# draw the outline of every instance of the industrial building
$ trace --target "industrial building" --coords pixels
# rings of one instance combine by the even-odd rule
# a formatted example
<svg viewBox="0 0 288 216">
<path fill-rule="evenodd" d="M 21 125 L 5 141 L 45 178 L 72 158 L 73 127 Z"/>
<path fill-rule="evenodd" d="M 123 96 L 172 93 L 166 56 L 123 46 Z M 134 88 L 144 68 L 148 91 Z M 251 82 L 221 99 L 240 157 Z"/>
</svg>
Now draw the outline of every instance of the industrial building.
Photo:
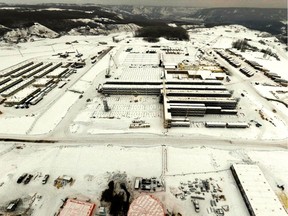
<svg viewBox="0 0 288 216">
<path fill-rule="evenodd" d="M 52 83 L 54 79 L 52 78 L 40 78 L 36 80 L 33 84 L 33 86 L 38 87 L 45 87 L 51 83 Z"/>
<path fill-rule="evenodd" d="M 225 128 L 226 127 L 226 123 L 224 122 L 205 122 L 205 127 L 210 128 Z"/>
<path fill-rule="evenodd" d="M 128 216 L 137 216 L 141 215 L 158 216 L 164 216 L 165 214 L 165 212 L 162 205 L 159 200 L 150 195 L 142 195 L 133 201 L 131 204 L 128 212 Z"/>
<path fill-rule="evenodd" d="M 39 92 L 40 90 L 40 88 L 32 87 L 28 87 L 21 90 L 12 96 L 8 97 L 5 102 L 5 104 L 10 105 L 8 106 L 18 105 L 22 103 L 32 96 Z"/>
<path fill-rule="evenodd" d="M 191 90 L 171 89 L 166 89 L 166 95 L 169 96 L 186 96 L 193 97 L 194 96 L 199 97 L 231 97 L 231 92 L 230 92 L 226 90 Z M 163 89 L 162 92 L 163 94 Z"/>
<path fill-rule="evenodd" d="M 53 63 L 49 62 L 51 63 L 48 63 L 39 68 L 36 68 L 26 73 L 21 77 L 25 78 L 29 78 L 40 72 L 49 67 L 53 65 Z"/>
<path fill-rule="evenodd" d="M 58 78 L 62 76 L 64 74 L 70 69 L 67 68 L 56 68 L 56 69 L 52 71 L 52 72 L 47 75 L 48 78 Z"/>
<path fill-rule="evenodd" d="M 229 123 L 221 122 L 205 122 L 205 127 L 210 128 L 226 128 L 224 127 L 229 128 L 248 128 L 249 126 L 249 124 L 242 122 L 227 122 Z"/>
<path fill-rule="evenodd" d="M 251 216 L 287 216 L 287 213 L 280 202 L 278 198 L 269 184 L 260 168 L 256 165 L 244 164 L 234 164 L 231 166 L 231 170 L 237 184 L 242 195 L 244 201 L 248 209 Z"/>
<path fill-rule="evenodd" d="M 123 63 L 124 67 L 122 71 L 118 69 L 116 70 L 114 80 L 109 80 L 102 85 L 98 85 L 98 91 L 106 95 L 152 95 L 159 96 L 159 102 L 163 104 L 164 127 L 168 128 L 176 126 L 190 127 L 190 120 L 186 117 L 197 116 L 204 116 L 208 114 L 227 115 L 236 115 L 238 111 L 236 109 L 239 99 L 233 97 L 233 92 L 228 90 L 223 84 L 223 81 L 227 75 L 220 66 L 210 65 L 193 65 L 189 59 L 181 49 L 170 49 L 170 47 L 161 49 L 166 53 L 156 51 L 143 53 L 139 52 L 129 52 L 126 57 Z M 232 63 L 238 64 L 231 60 Z"/>
<path fill-rule="evenodd" d="M 14 86 L 23 81 L 23 79 L 21 78 L 16 78 L 18 79 L 14 79 L 10 80 L 7 82 L 1 85 L 0 86 L 0 93 Z"/>
<path fill-rule="evenodd" d="M 241 63 L 240 63 L 235 59 L 226 53 L 225 51 L 221 50 L 216 50 L 216 53 L 219 55 L 224 59 L 231 65 L 234 67 L 239 68 L 241 65 Z"/>
<path fill-rule="evenodd" d="M 58 215 L 61 216 L 90 216 L 94 215 L 94 211 L 96 206 L 94 203 L 86 202 L 74 199 L 68 199 L 65 203 L 62 209 L 59 213 Z"/>
<path fill-rule="evenodd" d="M 210 70 L 197 70 L 193 69 L 195 70 L 165 70 L 164 72 L 165 78 L 168 80 L 175 79 L 191 79 L 210 80 L 224 80 L 225 76 L 226 78 L 226 73 L 214 72 Z"/>
<path fill-rule="evenodd" d="M 0 85 L 1 85 L 11 80 L 11 78 L 7 77 L 1 77 L 0 80 Z"/>
<path fill-rule="evenodd" d="M 12 95 L 23 89 L 27 86 L 34 82 L 35 80 L 34 78 L 31 78 L 27 79 L 18 83 L 12 87 L 11 87 L 8 89 L 2 92 L 1 94 L 3 97 L 7 97 Z"/>
<path fill-rule="evenodd" d="M 52 65 L 40 72 L 34 75 L 35 78 L 41 78 L 45 76 L 51 72 L 58 68 L 62 65 L 61 61 L 60 63 L 58 63 L 54 65 Z"/>
<path fill-rule="evenodd" d="M 173 103 L 192 104 L 205 104 L 205 106 L 213 106 L 220 107 L 224 109 L 235 109 L 237 105 L 238 101 L 234 98 L 230 98 L 214 97 L 196 97 L 178 96 L 167 96 L 167 99 L 168 103 Z"/>
<path fill-rule="evenodd" d="M 55 63 L 53 62 L 41 62 L 32 60 L 34 61 L 25 61 L 13 66 L 6 69 L 0 71 L 0 95 L 5 98 L 2 102 L 5 100 L 5 105 L 9 106 L 18 105 L 24 103 L 29 104 L 35 104 L 41 100 L 45 94 L 52 90 L 54 86 L 53 83 L 58 82 L 58 78 L 68 74 L 70 69 L 66 68 L 59 68 L 64 63 L 60 62 Z"/>
<path fill-rule="evenodd" d="M 10 76 L 10 75 L 15 73 L 30 66 L 34 64 L 34 62 L 23 62 L 21 63 L 20 63 L 16 65 L 11 67 L 4 70 L 1 70 L 0 73 L 0 77 L 5 77 Z"/>
<path fill-rule="evenodd" d="M 244 67 L 239 69 L 241 70 L 240 71 L 245 75 L 248 77 L 251 77 L 255 74 L 253 72 Z"/>
<path fill-rule="evenodd" d="M 118 94 L 130 95 L 128 94 L 134 95 L 132 94 L 139 95 L 160 95 L 163 88 L 169 89 L 182 90 L 221 90 L 226 90 L 226 86 L 223 86 L 222 82 L 218 80 L 180 80 L 166 81 L 162 80 L 156 81 L 124 81 L 117 80 L 113 81 L 108 81 L 101 86 L 101 91 L 105 94 Z"/>
<path fill-rule="evenodd" d="M 169 128 L 173 126 L 181 126 L 186 127 L 190 126 L 190 122 L 183 120 L 174 120 L 173 117 L 180 116 L 203 116 L 207 114 L 218 114 L 233 115 L 237 114 L 237 109 L 238 99 L 232 97 L 232 92 L 228 91 L 221 81 L 216 79 L 209 80 L 197 79 L 170 80 L 162 79 L 164 80 L 148 81 L 122 81 L 120 80 L 108 81 L 98 88 L 98 91 L 104 94 L 113 95 L 153 95 L 160 96 L 159 102 L 163 103 L 164 117 L 164 127 Z M 166 70 L 165 77 L 168 75 Z"/>
<path fill-rule="evenodd" d="M 20 77 L 21 76 L 33 70 L 34 70 L 43 65 L 43 62 L 39 62 L 41 63 L 34 64 L 29 67 L 22 70 L 16 72 L 11 75 L 12 78 Z"/>
</svg>

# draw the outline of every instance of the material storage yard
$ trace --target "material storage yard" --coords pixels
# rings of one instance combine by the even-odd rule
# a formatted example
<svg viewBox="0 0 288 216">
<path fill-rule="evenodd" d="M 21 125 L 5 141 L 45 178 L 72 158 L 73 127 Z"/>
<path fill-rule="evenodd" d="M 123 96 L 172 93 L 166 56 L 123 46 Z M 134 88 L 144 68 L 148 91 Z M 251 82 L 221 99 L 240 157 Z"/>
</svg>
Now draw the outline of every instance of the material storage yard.
<svg viewBox="0 0 288 216">
<path fill-rule="evenodd" d="M 262 38 L 258 33 L 238 25 L 189 30 L 190 41 L 170 41 L 162 38 L 156 43 L 149 43 L 126 32 L 101 36 L 65 36 L 53 39 L 42 39 L 20 44 L 16 47 L 8 47 L 0 41 L 0 134 L 1 138 L 0 153 L 0 194 L 4 195 L 0 201 L 0 214 L 47 215 L 72 215 L 73 211 L 80 215 L 107 215 L 114 203 L 104 199 L 105 191 L 114 190 L 115 199 L 121 197 L 124 211 L 129 215 L 139 214 L 143 208 L 154 211 L 156 215 L 200 215 L 204 216 L 237 215 L 249 216 L 256 209 L 262 212 L 265 199 L 244 192 L 252 183 L 244 184 L 239 176 L 243 170 L 234 172 L 232 167 L 243 167 L 248 170 L 253 166 L 261 174 L 269 192 L 264 194 L 277 201 L 278 216 L 287 214 L 287 199 L 288 168 L 282 164 L 287 161 L 288 133 L 288 89 L 286 82 L 288 75 L 283 66 L 288 64 L 287 52 L 282 51 L 278 61 L 275 57 L 264 57 L 262 53 L 249 51 L 242 52 L 232 48 L 232 42 L 245 37 L 256 43 Z M 271 50 L 282 49 L 273 37 L 267 37 Z M 260 200 L 247 202 L 250 196 Z M 276 212 L 273 207 L 267 205 L 268 211 Z M 116 36 L 121 36 L 123 40 L 115 42 Z M 244 182 L 250 177 L 242 175 Z M 127 209 L 127 203 L 132 205 L 131 210 Z M 255 187 L 258 191 L 262 194 L 261 188 Z M 252 176 L 255 182 L 260 179 Z"/>
</svg>

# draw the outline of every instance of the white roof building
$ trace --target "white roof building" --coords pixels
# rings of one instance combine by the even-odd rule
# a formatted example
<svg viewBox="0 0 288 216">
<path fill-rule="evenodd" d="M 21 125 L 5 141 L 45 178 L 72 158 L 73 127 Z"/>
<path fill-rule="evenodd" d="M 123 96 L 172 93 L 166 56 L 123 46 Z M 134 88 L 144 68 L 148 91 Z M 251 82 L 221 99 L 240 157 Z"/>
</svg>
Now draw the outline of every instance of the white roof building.
<svg viewBox="0 0 288 216">
<path fill-rule="evenodd" d="M 284 208 L 278 198 L 269 184 L 266 179 L 263 173 L 257 165 L 239 164 L 234 164 L 230 167 L 246 204 L 251 215 L 252 216 L 288 216 Z"/>
<path fill-rule="evenodd" d="M 132 202 L 129 209 L 128 216 L 163 216 L 165 215 L 163 207 L 159 200 L 149 195 L 143 195 L 139 197 Z"/>
</svg>

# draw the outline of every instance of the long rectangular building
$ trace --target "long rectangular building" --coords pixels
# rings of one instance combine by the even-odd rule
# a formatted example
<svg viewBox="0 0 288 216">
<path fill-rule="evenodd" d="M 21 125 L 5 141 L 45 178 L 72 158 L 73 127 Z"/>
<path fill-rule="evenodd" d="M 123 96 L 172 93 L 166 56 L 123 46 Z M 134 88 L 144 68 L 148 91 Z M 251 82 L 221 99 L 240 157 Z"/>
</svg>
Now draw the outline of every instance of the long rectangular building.
<svg viewBox="0 0 288 216">
<path fill-rule="evenodd" d="M 9 76 L 12 74 L 17 72 L 23 69 L 28 67 L 29 66 L 34 64 L 34 62 L 23 62 L 25 63 L 21 63 L 17 65 L 4 70 L 0 71 L 0 77 L 4 77 Z"/>
<path fill-rule="evenodd" d="M 123 81 L 115 80 L 113 81 L 108 81 L 102 85 L 101 91 L 105 94 L 126 94 L 151 95 L 159 95 L 164 88 L 171 93 L 179 92 L 179 94 L 188 94 L 190 91 L 193 96 L 197 93 L 198 96 L 207 96 L 224 97 L 228 97 L 232 95 L 221 82 L 217 80 L 193 80 L 185 81 L 187 80 L 175 81 L 165 81 L 163 84 L 163 80 L 155 81 Z"/>
<path fill-rule="evenodd" d="M 28 87 L 24 89 L 23 89 L 15 94 L 12 97 L 8 97 L 4 104 L 6 104 L 10 106 L 17 105 L 22 103 L 30 97 L 34 95 L 41 90 L 39 89 L 41 88 L 32 87 Z"/>
<path fill-rule="evenodd" d="M 0 86 L 0 93 L 12 87 L 21 82 L 22 82 L 23 79 L 21 78 L 17 78 L 19 79 L 14 79 L 9 81 L 5 83 Z"/>
<path fill-rule="evenodd" d="M 30 78 L 20 82 L 12 87 L 8 89 L 7 89 L 1 93 L 1 96 L 6 97 L 10 96 L 25 88 L 27 86 L 35 81 L 35 79 L 34 78 Z"/>
<path fill-rule="evenodd" d="M 159 85 L 135 85 L 131 84 L 131 85 L 126 84 L 124 85 L 108 84 L 104 84 L 102 90 L 104 94 L 125 95 L 148 95 L 159 95 L 161 86 Z"/>
<path fill-rule="evenodd" d="M 234 98 L 229 98 L 211 97 L 184 97 L 180 96 L 176 97 L 172 96 L 167 96 L 167 99 L 169 103 L 197 103 L 205 104 L 207 106 L 215 106 L 220 107 L 223 109 L 235 109 L 237 105 L 238 101 Z"/>
<path fill-rule="evenodd" d="M 228 91 L 226 90 L 222 91 L 224 90 L 217 91 L 219 90 L 184 90 L 174 89 L 168 90 L 170 89 L 166 90 L 166 95 L 169 96 L 183 96 L 200 97 L 231 97 L 231 93 Z"/>
<path fill-rule="evenodd" d="M 23 75 L 35 69 L 36 69 L 42 65 L 43 65 L 43 62 L 39 62 L 41 63 L 34 64 L 31 66 L 22 70 L 16 72 L 11 75 L 12 78 L 15 78 Z"/>
<path fill-rule="evenodd" d="M 205 85 L 223 85 L 223 83 L 221 81 L 217 80 L 175 80 L 171 81 L 165 81 L 166 85 Z M 128 84 L 128 85 L 132 84 L 137 85 L 155 85 L 162 84 L 163 82 L 163 80 L 151 81 L 128 81 L 114 80 L 112 81 L 108 81 L 104 84 L 110 84 L 123 85 Z"/>
<path fill-rule="evenodd" d="M 232 173 L 238 186 L 251 216 L 287 216 L 287 213 L 280 202 L 278 198 L 269 184 L 260 168 L 256 165 L 242 164 L 232 164 L 231 169 Z"/>
</svg>

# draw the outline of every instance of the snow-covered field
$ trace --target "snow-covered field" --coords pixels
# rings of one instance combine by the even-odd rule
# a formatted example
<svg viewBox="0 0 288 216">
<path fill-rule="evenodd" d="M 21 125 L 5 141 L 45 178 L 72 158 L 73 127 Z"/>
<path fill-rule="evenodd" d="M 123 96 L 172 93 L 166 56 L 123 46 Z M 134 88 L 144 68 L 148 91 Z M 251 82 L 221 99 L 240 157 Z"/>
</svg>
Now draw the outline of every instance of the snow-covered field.
<svg viewBox="0 0 288 216">
<path fill-rule="evenodd" d="M 33 194 L 41 195 L 42 199 L 37 199 L 32 203 L 33 215 L 52 215 L 57 211 L 65 197 L 83 197 L 92 201 L 99 207 L 100 203 L 101 192 L 105 189 L 109 180 L 113 174 L 125 174 L 130 182 L 129 188 L 133 188 L 135 177 L 164 177 L 166 192 L 153 193 L 164 205 L 169 211 L 180 212 L 183 216 L 196 215 L 190 199 L 182 200 L 172 195 L 173 188 L 178 188 L 181 182 L 193 181 L 197 179 L 213 179 L 223 190 L 222 194 L 226 197 L 226 201 L 219 201 L 218 206 L 229 205 L 229 211 L 224 215 L 249 215 L 239 191 L 229 168 L 234 163 L 245 163 L 258 164 L 276 194 L 281 192 L 276 184 L 287 184 L 288 168 L 281 165 L 288 155 L 286 150 L 276 149 L 244 149 L 237 147 L 219 146 L 211 147 L 197 146 L 186 148 L 171 146 L 161 147 L 156 142 L 151 146 L 141 146 L 141 140 L 137 143 L 124 146 L 115 144 L 101 145 L 82 143 L 75 144 L 71 143 L 63 144 L 0 144 L 0 185 L 1 197 L 0 206 L 4 206 L 13 199 L 26 197 Z M 58 189 L 53 186 L 53 180 L 62 175 L 71 176 L 75 181 L 73 185 Z M 26 185 L 15 183 L 22 173 L 29 173 L 34 175 L 32 181 Z M 210 205 L 210 200 L 200 201 L 201 215 L 208 216 L 207 209 Z M 50 179 L 46 185 L 41 185 L 41 180 L 45 174 L 50 174 Z M 167 164 L 163 167 L 163 157 L 166 157 Z M 137 196 L 137 192 L 132 192 L 132 197 Z"/>
<path fill-rule="evenodd" d="M 78 135 L 89 137 L 104 133 L 150 133 L 168 136 L 180 135 L 187 136 L 200 135 L 220 138 L 250 140 L 268 140 L 287 139 L 288 129 L 287 109 L 281 104 L 267 101 L 262 96 L 287 101 L 287 87 L 276 86 L 271 80 L 260 73 L 249 79 L 222 59 L 217 57 L 216 61 L 228 68 L 232 74 L 230 82 L 224 81 L 227 89 L 233 91 L 233 96 L 240 99 L 238 107 L 239 111 L 238 116 L 208 115 L 203 118 L 195 117 L 190 118 L 191 128 L 172 128 L 167 131 L 163 129 L 162 120 L 162 107 L 158 102 L 158 98 L 126 96 L 111 96 L 107 99 L 112 111 L 105 113 L 103 107 L 103 96 L 96 91 L 100 85 L 107 81 L 104 77 L 110 64 L 111 79 L 130 80 L 160 80 L 161 69 L 150 67 L 158 64 L 158 54 L 145 55 L 146 50 L 156 50 L 151 45 L 139 38 L 132 38 L 130 34 L 124 33 L 105 36 L 66 36 L 54 39 L 42 39 L 13 46 L 1 45 L 0 57 L 2 69 L 30 58 L 58 60 L 53 54 L 60 52 L 71 51 L 82 53 L 86 61 L 86 67 L 78 71 L 64 87 L 63 90 L 55 89 L 37 105 L 27 110 L 17 110 L 1 106 L 0 110 L 4 113 L 0 116 L 0 134 L 7 136 L 12 135 L 20 137 L 25 134 L 57 138 L 61 134 L 66 137 Z M 288 64 L 288 57 L 282 46 L 277 43 L 273 37 L 262 38 L 260 32 L 252 31 L 241 26 L 223 26 L 209 29 L 203 28 L 191 30 L 190 34 L 191 42 L 171 41 L 160 39 L 159 46 L 181 49 L 191 55 L 165 55 L 166 60 L 180 62 L 185 59 L 193 62 L 199 58 L 197 49 L 201 48 L 208 53 L 214 48 L 231 48 L 231 43 L 236 40 L 246 38 L 253 41 L 253 45 L 265 46 L 257 42 L 261 39 L 265 40 L 270 49 L 278 53 L 281 61 L 278 61 L 274 58 L 259 59 L 259 53 L 247 52 L 241 54 L 247 59 L 257 61 L 265 67 L 287 79 L 287 71 L 283 70 L 283 65 Z M 222 129 L 208 129 L 204 127 L 205 121 L 223 121 L 246 122 L 250 123 L 250 128 L 244 130 Z M 151 126 L 150 128 L 134 129 L 128 129 L 133 119 L 141 119 L 147 121 Z M 115 46 L 110 52 L 93 65 L 89 59 L 110 46 Z M 112 36 L 125 38 L 119 43 L 112 43 Z M 214 61 L 213 56 L 204 56 L 202 63 Z M 252 85 L 252 82 L 270 83 L 270 85 Z M 261 128 L 255 127 L 254 120 L 262 124 Z M 127 52 L 127 48 L 132 48 L 131 53 Z M 83 93 L 83 99 L 78 97 Z M 24 123 L 14 124 L 18 121 Z M 262 120 L 263 115 L 267 120 Z M 245 97 L 240 96 L 244 93 Z"/>
<path fill-rule="evenodd" d="M 132 189 L 135 177 L 161 177 L 165 182 L 165 192 L 154 193 L 167 210 L 180 213 L 184 216 L 193 215 L 209 216 L 207 209 L 210 205 L 209 199 L 200 202 L 201 214 L 196 214 L 190 199 L 182 200 L 171 194 L 181 183 L 198 179 L 213 179 L 223 190 L 227 201 L 221 201 L 220 205 L 229 205 L 229 211 L 225 215 L 249 215 L 239 191 L 229 168 L 234 163 L 257 164 L 264 173 L 266 178 L 277 195 L 281 195 L 277 184 L 286 185 L 288 181 L 287 155 L 288 139 L 288 123 L 287 106 L 278 102 L 267 101 L 264 97 L 288 102 L 288 87 L 279 86 L 261 73 L 257 73 L 251 78 L 244 76 L 238 69 L 233 67 L 214 53 L 215 49 L 231 48 L 231 43 L 236 40 L 246 38 L 252 40 L 252 44 L 264 49 L 268 48 L 279 54 L 280 62 L 273 58 L 264 58 L 261 53 L 246 52 L 240 54 L 247 59 L 256 61 L 272 72 L 279 74 L 283 79 L 288 79 L 286 67 L 288 63 L 288 56 L 284 49 L 284 45 L 279 44 L 274 37 L 262 37 L 260 32 L 252 31 L 241 26 L 224 26 L 211 28 L 202 28 L 190 30 L 190 42 L 171 41 L 161 38 L 159 43 L 151 45 L 140 38 L 133 38 L 131 33 L 119 33 L 106 36 L 66 36 L 54 39 L 40 39 L 11 46 L 0 42 L 0 70 L 31 59 L 59 62 L 57 53 L 74 52 L 64 61 L 73 61 L 75 53 L 82 53 L 87 65 L 62 81 L 36 105 L 26 109 L 17 109 L 0 105 L 0 137 L 32 140 L 55 140 L 55 143 L 0 143 L 0 210 L 12 200 L 18 198 L 24 198 L 29 203 L 32 197 L 36 198 L 30 206 L 34 210 L 32 215 L 55 215 L 65 197 L 82 197 L 96 203 L 99 208 L 101 193 L 114 175 L 126 176 Z M 179 63 L 183 60 L 205 64 L 219 64 L 227 68 L 230 74 L 230 81 L 223 80 L 223 84 L 233 93 L 233 97 L 240 99 L 237 107 L 238 115 L 205 115 L 205 117 L 189 117 L 191 124 L 188 128 L 176 128 L 164 129 L 163 124 L 163 105 L 159 103 L 159 96 L 127 95 L 104 95 L 96 91 L 108 80 L 143 81 L 161 81 L 162 69 L 157 66 L 160 58 L 159 53 L 146 55 L 146 51 L 156 50 L 155 45 L 182 50 L 180 54 L 166 55 L 166 60 Z M 248 129 L 205 128 L 205 121 L 226 122 L 245 122 L 249 124 Z M 62 175 L 68 175 L 75 179 L 73 185 L 58 189 L 53 186 L 53 180 Z M 24 173 L 30 173 L 35 175 L 29 185 L 17 184 L 17 178 Z M 146 128 L 130 128 L 130 124 L 135 120 L 143 120 L 151 126 Z M 40 184 L 44 174 L 51 174 L 47 185 Z M 107 100 L 110 111 L 105 113 L 103 100 Z M 124 39 L 117 43 L 113 43 L 112 36 Z M 199 57 L 199 48 L 205 51 L 205 56 Z M 109 66 L 111 78 L 105 78 Z M 265 40 L 266 45 L 260 44 L 259 39 Z M 90 59 L 98 55 L 96 63 Z M 132 192 L 132 199 L 140 194 Z M 100 56 L 106 49 L 108 54 Z M 257 127 L 255 123 L 260 123 L 262 127 Z M 130 48 L 134 48 L 129 52 L 125 51 Z M 65 81 L 66 85 L 59 87 Z"/>
</svg>

